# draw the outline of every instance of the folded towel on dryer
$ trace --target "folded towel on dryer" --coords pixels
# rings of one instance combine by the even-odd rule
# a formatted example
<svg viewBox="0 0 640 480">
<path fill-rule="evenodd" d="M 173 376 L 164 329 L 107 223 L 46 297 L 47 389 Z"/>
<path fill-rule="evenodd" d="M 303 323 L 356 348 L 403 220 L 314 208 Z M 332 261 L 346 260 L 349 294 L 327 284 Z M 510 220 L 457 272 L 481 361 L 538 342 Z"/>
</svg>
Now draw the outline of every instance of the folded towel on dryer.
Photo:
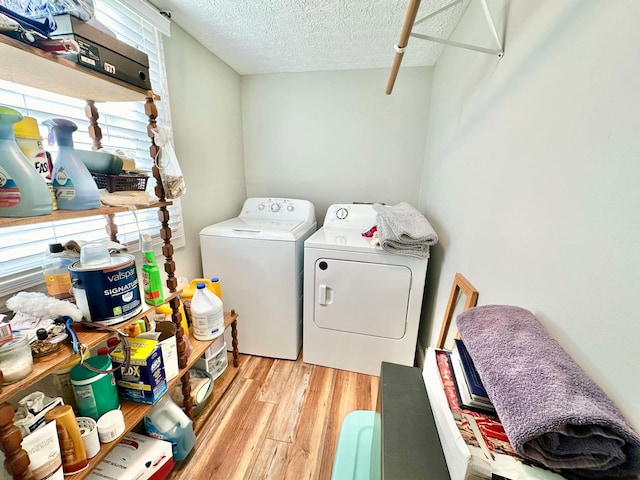
<svg viewBox="0 0 640 480">
<path fill-rule="evenodd" d="M 610 399 L 551 336 L 531 312 L 520 307 L 501 305 L 488 305 L 469 309 L 457 316 L 456 325 L 515 451 L 521 456 L 542 464 L 563 474 L 585 478 L 627 478 L 640 472 L 640 438 Z"/>
<path fill-rule="evenodd" d="M 402 202 L 394 206 L 386 206 L 374 203 L 373 208 L 377 214 L 376 220 L 381 247 L 387 252 L 423 258 L 429 257 L 429 247 L 436 244 L 438 240 L 437 234 L 424 216 L 420 212 L 407 202 Z"/>
</svg>

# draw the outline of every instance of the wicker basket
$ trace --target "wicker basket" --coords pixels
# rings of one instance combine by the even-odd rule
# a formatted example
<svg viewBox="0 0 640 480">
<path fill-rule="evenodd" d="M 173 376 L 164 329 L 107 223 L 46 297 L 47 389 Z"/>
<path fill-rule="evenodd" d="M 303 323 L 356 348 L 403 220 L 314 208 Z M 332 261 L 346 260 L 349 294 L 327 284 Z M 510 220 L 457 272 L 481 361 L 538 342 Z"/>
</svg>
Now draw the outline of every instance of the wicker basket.
<svg viewBox="0 0 640 480">
<path fill-rule="evenodd" d="M 97 173 L 91 173 L 99 189 L 105 189 L 112 193 L 119 191 L 145 191 L 149 176 L 143 174 L 125 173 L 117 175 L 113 175 Z"/>
</svg>

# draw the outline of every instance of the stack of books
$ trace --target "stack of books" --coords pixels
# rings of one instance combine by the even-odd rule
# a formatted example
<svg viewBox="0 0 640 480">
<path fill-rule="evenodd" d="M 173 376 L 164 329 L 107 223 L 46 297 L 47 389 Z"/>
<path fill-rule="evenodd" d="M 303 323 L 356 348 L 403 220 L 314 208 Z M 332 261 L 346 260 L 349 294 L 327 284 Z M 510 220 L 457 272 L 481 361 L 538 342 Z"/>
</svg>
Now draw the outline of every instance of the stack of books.
<svg viewBox="0 0 640 480">
<path fill-rule="evenodd" d="M 456 348 L 450 353 L 450 361 L 454 378 L 460 406 L 472 410 L 478 410 L 490 413 L 495 414 L 495 409 L 483 385 L 479 375 L 466 348 L 461 340 L 455 338 L 455 344 Z"/>
<path fill-rule="evenodd" d="M 437 364 L 444 393 L 454 420 L 461 435 L 467 445 L 479 447 L 488 460 L 493 460 L 496 453 L 512 456 L 516 455 L 503 428 L 495 411 L 464 407 L 461 403 L 451 355 L 452 351 L 438 350 L 435 355 Z"/>
</svg>

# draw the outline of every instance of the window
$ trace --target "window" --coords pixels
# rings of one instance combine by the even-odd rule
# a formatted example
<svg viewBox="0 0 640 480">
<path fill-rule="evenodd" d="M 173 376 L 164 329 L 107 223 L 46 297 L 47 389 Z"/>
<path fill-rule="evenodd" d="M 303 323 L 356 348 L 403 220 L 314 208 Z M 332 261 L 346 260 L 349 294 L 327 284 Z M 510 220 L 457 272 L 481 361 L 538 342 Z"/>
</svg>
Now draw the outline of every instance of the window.
<svg viewBox="0 0 640 480">
<path fill-rule="evenodd" d="M 42 223 L 14 228 L 5 228 L 0 231 L 0 298 L 42 283 L 41 263 L 48 244 L 54 242 L 64 243 L 71 239 L 88 241 L 106 238 L 104 218 L 100 215 L 80 219 Z M 162 47 L 162 33 L 168 34 L 168 21 L 141 0 L 95 0 L 95 18 L 119 39 L 146 53 L 149 57 L 151 82 L 154 91 L 163 99 L 158 103 L 158 122 L 171 131 L 167 83 L 164 68 L 164 55 Z M 0 104 L 17 109 L 24 115 L 37 118 L 46 148 L 55 160 L 56 147 L 46 142 L 47 130 L 41 123 L 48 118 L 62 117 L 71 120 L 78 125 L 78 131 L 73 135 L 76 149 L 91 149 L 92 142 L 87 132 L 88 120 L 84 114 L 85 102 L 0 80 Z M 98 103 L 99 123 L 103 133 L 102 144 L 108 149 L 124 151 L 136 160 L 136 168 L 151 172 L 152 162 L 149 153 L 150 139 L 146 136 L 148 119 L 144 112 L 144 102 Z M 152 234 L 156 244 L 160 244 L 157 208 L 116 215 L 118 238 L 132 252 L 138 250 L 139 231 Z M 173 246 L 178 247 L 185 245 L 179 199 L 170 209 Z M 152 176 L 148 182 L 148 189 L 152 194 L 155 181 Z"/>
</svg>

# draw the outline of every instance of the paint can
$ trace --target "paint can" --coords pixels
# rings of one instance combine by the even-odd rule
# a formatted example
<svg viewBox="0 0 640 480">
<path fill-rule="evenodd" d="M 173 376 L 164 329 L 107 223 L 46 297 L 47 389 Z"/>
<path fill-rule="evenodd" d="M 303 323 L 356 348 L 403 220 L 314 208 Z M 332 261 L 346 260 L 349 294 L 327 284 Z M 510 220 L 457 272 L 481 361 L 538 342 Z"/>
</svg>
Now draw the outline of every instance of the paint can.
<svg viewBox="0 0 640 480">
<path fill-rule="evenodd" d="M 78 307 L 87 320 L 107 326 L 123 322 L 137 315 L 142 309 L 142 304 L 134 256 L 126 254 L 110 255 L 108 260 L 99 264 L 84 265 L 80 262 L 76 262 L 69 266 L 71 276 L 73 293 Z"/>
</svg>

